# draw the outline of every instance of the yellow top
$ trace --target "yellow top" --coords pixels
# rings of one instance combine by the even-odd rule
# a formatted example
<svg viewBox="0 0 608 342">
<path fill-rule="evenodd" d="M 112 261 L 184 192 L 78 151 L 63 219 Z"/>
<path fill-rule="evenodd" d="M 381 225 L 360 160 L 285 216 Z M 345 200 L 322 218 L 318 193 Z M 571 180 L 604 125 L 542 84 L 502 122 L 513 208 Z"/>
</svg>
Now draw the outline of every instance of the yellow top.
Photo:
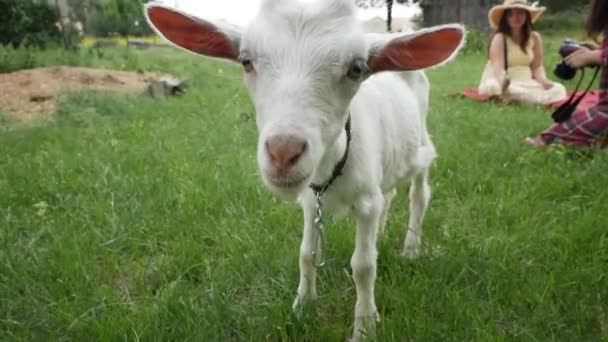
<svg viewBox="0 0 608 342">
<path fill-rule="evenodd" d="M 534 57 L 533 46 L 534 48 L 534 39 L 531 35 L 526 48 L 527 53 L 524 53 L 521 48 L 511 37 L 505 36 L 506 40 L 507 51 L 508 73 L 511 80 L 528 80 L 532 78 L 532 72 L 530 67 Z"/>
</svg>

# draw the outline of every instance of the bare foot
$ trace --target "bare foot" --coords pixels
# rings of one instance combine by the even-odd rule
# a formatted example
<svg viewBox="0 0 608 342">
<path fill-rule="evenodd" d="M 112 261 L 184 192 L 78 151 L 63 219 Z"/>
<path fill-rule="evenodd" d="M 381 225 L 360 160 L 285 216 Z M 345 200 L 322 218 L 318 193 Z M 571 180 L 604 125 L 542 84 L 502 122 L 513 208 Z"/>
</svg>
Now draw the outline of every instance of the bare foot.
<svg viewBox="0 0 608 342">
<path fill-rule="evenodd" d="M 541 140 L 540 136 L 537 136 L 532 138 L 530 137 L 526 137 L 523 141 L 523 143 L 530 146 L 538 147 L 542 148 L 547 146 L 546 145 L 542 139 Z"/>
</svg>

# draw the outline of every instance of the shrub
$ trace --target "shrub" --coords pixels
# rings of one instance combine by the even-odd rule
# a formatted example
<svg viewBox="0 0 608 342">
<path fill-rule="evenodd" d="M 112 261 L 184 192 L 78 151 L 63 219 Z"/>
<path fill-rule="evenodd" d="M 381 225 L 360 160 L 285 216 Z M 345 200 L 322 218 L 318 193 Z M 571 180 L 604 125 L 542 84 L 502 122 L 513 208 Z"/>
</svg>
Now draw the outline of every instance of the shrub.
<svg viewBox="0 0 608 342">
<path fill-rule="evenodd" d="M 544 34 L 562 33 L 565 31 L 580 31 L 585 27 L 586 11 L 562 11 L 564 12 L 553 13 L 544 15 L 540 20 L 534 24 L 534 28 Z"/>
<path fill-rule="evenodd" d="M 472 30 L 467 33 L 466 43 L 460 53 L 468 54 L 469 53 L 481 53 L 486 54 L 488 47 L 490 35 L 487 33 Z"/>
</svg>

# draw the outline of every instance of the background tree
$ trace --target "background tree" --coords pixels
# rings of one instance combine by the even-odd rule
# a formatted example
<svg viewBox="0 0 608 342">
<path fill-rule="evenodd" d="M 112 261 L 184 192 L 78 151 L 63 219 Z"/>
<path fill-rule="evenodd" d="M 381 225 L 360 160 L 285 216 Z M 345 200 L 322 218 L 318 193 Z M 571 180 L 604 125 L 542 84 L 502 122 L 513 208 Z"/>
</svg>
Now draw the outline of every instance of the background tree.
<svg viewBox="0 0 608 342">
<path fill-rule="evenodd" d="M 101 36 L 108 36 L 113 34 L 117 34 L 123 37 L 127 37 L 133 35 L 137 36 L 151 33 L 152 32 L 146 23 L 143 12 L 143 7 L 145 0 L 91 0 L 91 16 L 89 23 L 91 33 Z"/>
<path fill-rule="evenodd" d="M 386 5 L 386 0 L 355 0 L 356 7 L 357 6 L 363 8 L 372 8 L 385 7 Z M 414 1 L 408 0 L 397 0 L 393 2 L 396 3 L 405 3 L 412 2 Z"/>
<path fill-rule="evenodd" d="M 45 47 L 49 45 L 60 43 L 62 38 L 59 28 L 56 24 L 59 18 L 54 8 L 50 6 L 45 2 L 35 2 L 31 0 L 0 0 L 0 11 L 2 18 L 0 21 L 0 44 L 5 45 L 11 44 L 16 47 L 21 45 Z"/>
<path fill-rule="evenodd" d="M 472 26 L 480 30 L 487 30 L 487 12 L 493 5 L 502 3 L 502 0 L 417 0 L 416 2 L 424 9 L 424 20 L 425 26 L 436 25 L 451 22 L 463 22 Z M 553 14 L 569 11 L 582 12 L 586 11 L 589 1 L 587 0 L 542 0 L 537 2 L 539 6 L 546 6 L 548 9 L 547 14 Z"/>
<path fill-rule="evenodd" d="M 86 32 L 90 32 L 90 18 L 93 7 L 95 0 L 67 0 L 71 10 L 71 14 L 74 18 L 76 20 L 81 22 L 83 26 L 83 30 Z"/>
</svg>

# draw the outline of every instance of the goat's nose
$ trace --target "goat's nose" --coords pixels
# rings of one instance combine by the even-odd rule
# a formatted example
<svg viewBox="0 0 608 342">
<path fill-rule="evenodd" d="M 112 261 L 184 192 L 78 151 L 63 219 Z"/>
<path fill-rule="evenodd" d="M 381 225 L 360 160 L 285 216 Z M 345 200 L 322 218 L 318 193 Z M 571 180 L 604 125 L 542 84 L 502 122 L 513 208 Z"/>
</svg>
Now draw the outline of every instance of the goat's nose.
<svg viewBox="0 0 608 342">
<path fill-rule="evenodd" d="M 265 145 L 268 156 L 274 169 L 279 173 L 285 173 L 296 164 L 306 150 L 307 144 L 305 140 L 292 135 L 275 135 L 267 139 Z"/>
</svg>

